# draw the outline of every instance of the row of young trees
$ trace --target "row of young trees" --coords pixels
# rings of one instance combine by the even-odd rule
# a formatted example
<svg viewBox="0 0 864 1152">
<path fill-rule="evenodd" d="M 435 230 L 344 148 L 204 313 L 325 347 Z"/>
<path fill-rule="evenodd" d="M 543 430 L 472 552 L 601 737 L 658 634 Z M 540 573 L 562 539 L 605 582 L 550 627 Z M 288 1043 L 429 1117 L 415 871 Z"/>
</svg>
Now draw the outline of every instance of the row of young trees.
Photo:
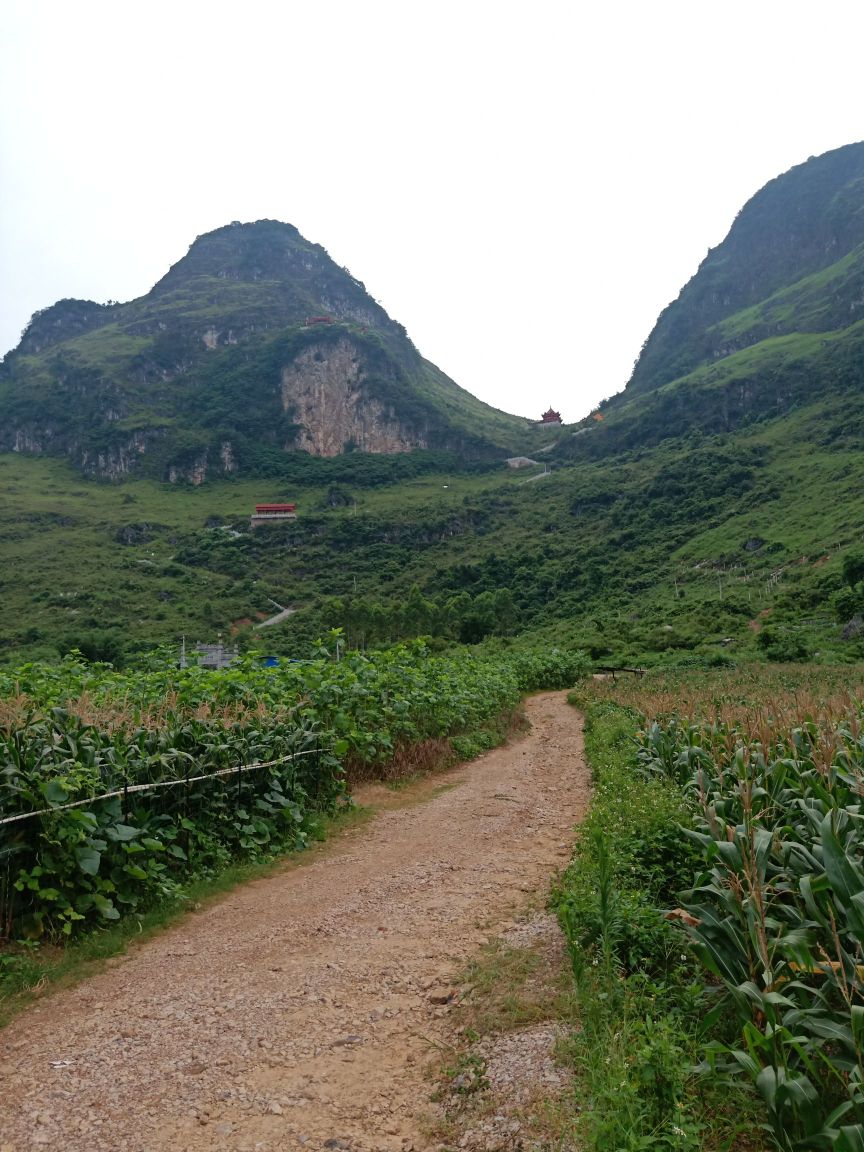
<svg viewBox="0 0 864 1152">
<path fill-rule="evenodd" d="M 427 599 L 415 583 L 404 600 L 384 603 L 363 597 L 335 598 L 326 601 L 322 608 L 322 617 L 343 630 L 348 647 L 361 648 L 421 636 L 428 636 L 467 643 L 476 643 L 490 635 L 508 636 L 518 631 L 519 613 L 513 593 L 506 587 L 472 596 L 466 590 L 448 598 Z"/>
</svg>

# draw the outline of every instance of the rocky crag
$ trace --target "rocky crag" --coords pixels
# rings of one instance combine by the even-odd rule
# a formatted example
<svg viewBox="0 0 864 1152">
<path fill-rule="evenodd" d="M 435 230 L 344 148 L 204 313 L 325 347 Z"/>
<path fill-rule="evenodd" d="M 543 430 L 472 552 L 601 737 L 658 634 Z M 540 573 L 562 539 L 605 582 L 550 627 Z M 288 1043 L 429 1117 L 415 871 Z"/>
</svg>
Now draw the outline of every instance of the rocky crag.
<svg viewBox="0 0 864 1152">
<path fill-rule="evenodd" d="M 633 447 L 643 448 L 672 437 L 728 433 L 815 403 L 831 402 L 833 415 L 820 417 L 819 436 L 860 434 L 856 403 L 864 388 L 864 145 L 861 141 L 812 158 L 769 182 L 742 207 L 722 244 L 710 251 L 692 278 L 659 317 L 642 350 L 626 389 L 602 405 L 596 421 L 587 421 L 566 452 L 596 456 Z"/>
<path fill-rule="evenodd" d="M 249 224 L 234 223 L 199 238 L 147 295 L 125 304 L 64 300 L 34 315 L 19 344 L 0 365 L 0 451 L 67 456 L 86 474 L 116 481 L 134 472 L 198 485 L 212 475 L 274 473 L 287 452 L 329 457 L 349 451 L 392 453 L 432 448 L 472 458 L 519 446 L 529 424 L 482 404 L 421 356 L 404 330 L 368 294 L 363 284 L 288 224 L 267 220 Z"/>
</svg>

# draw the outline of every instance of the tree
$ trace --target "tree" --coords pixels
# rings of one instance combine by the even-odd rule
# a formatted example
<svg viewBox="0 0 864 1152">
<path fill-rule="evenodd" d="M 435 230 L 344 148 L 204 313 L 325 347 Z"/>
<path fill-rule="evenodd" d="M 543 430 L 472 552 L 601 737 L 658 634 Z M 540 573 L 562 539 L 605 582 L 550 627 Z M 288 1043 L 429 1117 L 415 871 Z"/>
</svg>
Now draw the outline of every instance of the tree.
<svg viewBox="0 0 864 1152">
<path fill-rule="evenodd" d="M 842 570 L 843 578 L 849 586 L 853 588 L 857 584 L 864 578 L 864 552 L 857 551 L 848 553 L 843 557 Z"/>
<path fill-rule="evenodd" d="M 425 599 L 420 590 L 419 586 L 415 583 L 411 588 L 403 606 L 402 614 L 403 622 L 403 629 L 406 635 L 413 637 L 423 635 L 428 633 L 435 611 L 435 605 Z"/>
</svg>

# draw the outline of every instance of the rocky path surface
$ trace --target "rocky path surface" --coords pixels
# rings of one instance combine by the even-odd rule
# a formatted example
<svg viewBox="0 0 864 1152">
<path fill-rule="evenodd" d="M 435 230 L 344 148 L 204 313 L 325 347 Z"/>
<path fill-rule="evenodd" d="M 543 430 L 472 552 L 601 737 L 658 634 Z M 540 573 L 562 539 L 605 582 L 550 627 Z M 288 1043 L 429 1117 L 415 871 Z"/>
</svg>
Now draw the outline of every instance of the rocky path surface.
<svg viewBox="0 0 864 1152">
<path fill-rule="evenodd" d="M 32 1008 L 0 1034 L 0 1152 L 58 1149 L 67 1152 L 285 1152 L 298 1149 L 405 1152 L 434 1146 L 422 1129 L 430 1088 L 422 1072 L 437 1044 L 446 1043 L 451 982 L 461 966 L 535 894 L 546 890 L 551 873 L 567 860 L 574 828 L 588 804 L 588 775 L 583 763 L 580 719 L 560 692 L 529 699 L 530 733 L 474 762 L 415 786 L 366 824 L 339 835 L 307 862 L 246 886 L 136 949 L 97 976 Z"/>
</svg>

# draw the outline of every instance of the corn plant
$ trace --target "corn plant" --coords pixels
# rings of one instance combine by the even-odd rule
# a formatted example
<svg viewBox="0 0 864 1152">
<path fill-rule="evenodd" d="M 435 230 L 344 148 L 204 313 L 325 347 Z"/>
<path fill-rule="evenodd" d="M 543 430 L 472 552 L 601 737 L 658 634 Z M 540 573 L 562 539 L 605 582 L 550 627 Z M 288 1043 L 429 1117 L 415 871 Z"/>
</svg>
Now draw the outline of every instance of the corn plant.
<svg viewBox="0 0 864 1152">
<path fill-rule="evenodd" d="M 682 903 L 692 944 L 708 971 L 724 988 L 740 1027 L 738 1042 L 713 1044 L 706 1055 L 706 1067 L 730 1077 L 747 1076 L 763 1099 L 772 1140 L 784 1152 L 807 1148 L 859 1148 L 864 1146 L 864 1093 L 862 1089 L 862 1042 L 864 1035 L 864 882 L 861 799 L 864 776 L 864 750 L 856 709 L 841 723 L 824 724 L 804 715 L 785 732 L 772 722 L 740 729 L 723 721 L 684 724 L 675 720 L 647 725 L 640 736 L 639 759 L 643 771 L 683 783 L 693 807 L 693 826 L 688 833 L 700 848 L 703 868 Z"/>
</svg>

